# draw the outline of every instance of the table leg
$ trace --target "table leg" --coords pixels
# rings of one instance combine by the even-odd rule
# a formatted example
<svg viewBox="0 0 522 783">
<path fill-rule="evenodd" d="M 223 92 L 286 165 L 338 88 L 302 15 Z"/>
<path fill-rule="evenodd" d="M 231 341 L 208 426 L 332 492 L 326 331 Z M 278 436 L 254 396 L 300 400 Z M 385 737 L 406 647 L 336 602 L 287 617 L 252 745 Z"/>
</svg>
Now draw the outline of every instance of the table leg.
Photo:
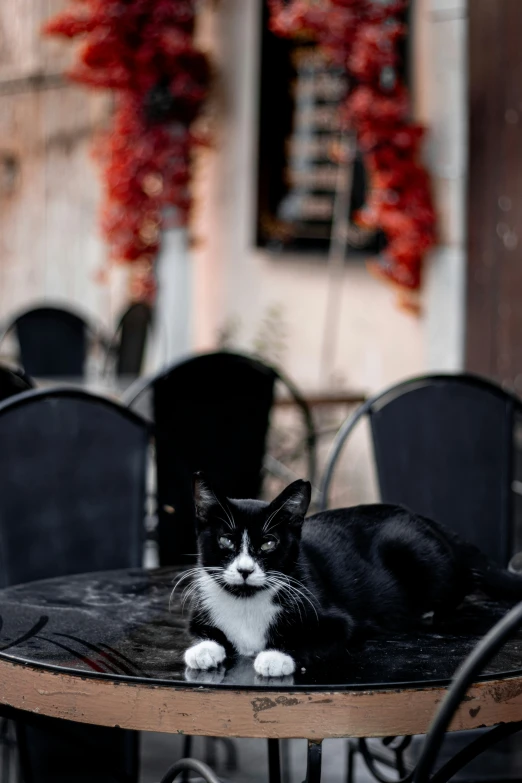
<svg viewBox="0 0 522 783">
<path fill-rule="evenodd" d="M 192 757 L 193 747 L 193 737 L 190 735 L 185 735 L 183 739 L 183 748 L 182 755 L 184 759 Z M 189 769 L 184 769 L 182 776 L 182 783 L 189 783 Z"/>
<path fill-rule="evenodd" d="M 269 783 L 281 783 L 280 743 L 278 739 L 268 739 L 268 755 L 269 777 Z"/>
<path fill-rule="evenodd" d="M 282 783 L 291 783 L 291 767 L 290 748 L 290 744 L 291 740 L 286 739 L 284 740 L 280 740 L 281 768 L 281 773 Z"/>
<path fill-rule="evenodd" d="M 308 740 L 308 745 L 307 766 L 305 783 L 320 783 L 321 775 L 322 744 L 322 740 Z"/>
</svg>

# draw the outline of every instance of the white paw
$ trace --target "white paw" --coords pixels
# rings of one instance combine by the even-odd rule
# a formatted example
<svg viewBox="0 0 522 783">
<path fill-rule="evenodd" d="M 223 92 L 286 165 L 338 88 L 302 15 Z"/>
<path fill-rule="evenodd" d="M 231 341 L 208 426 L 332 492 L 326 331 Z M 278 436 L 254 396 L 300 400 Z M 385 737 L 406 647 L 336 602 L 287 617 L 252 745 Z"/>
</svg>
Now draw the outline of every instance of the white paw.
<svg viewBox="0 0 522 783">
<path fill-rule="evenodd" d="M 194 669 L 206 670 L 218 667 L 225 659 L 226 655 L 225 649 L 219 644 L 213 641 L 207 640 L 194 645 L 185 651 L 184 659 L 186 664 L 189 668 Z"/>
<path fill-rule="evenodd" d="M 265 650 L 258 654 L 254 662 L 254 668 L 257 674 L 267 677 L 282 677 L 292 674 L 295 670 L 295 663 L 292 657 L 282 652 L 275 650 Z"/>
</svg>

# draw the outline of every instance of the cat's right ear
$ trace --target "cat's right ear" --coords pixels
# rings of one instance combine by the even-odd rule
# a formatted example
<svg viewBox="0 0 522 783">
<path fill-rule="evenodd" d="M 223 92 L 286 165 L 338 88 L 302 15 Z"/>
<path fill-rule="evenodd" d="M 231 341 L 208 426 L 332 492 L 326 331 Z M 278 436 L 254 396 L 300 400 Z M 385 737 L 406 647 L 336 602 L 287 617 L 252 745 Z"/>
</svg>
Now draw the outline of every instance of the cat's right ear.
<svg viewBox="0 0 522 783">
<path fill-rule="evenodd" d="M 215 492 L 202 472 L 198 472 L 194 474 L 193 485 L 193 495 L 197 522 L 204 525 L 208 522 L 212 511 L 219 503 Z"/>
</svg>

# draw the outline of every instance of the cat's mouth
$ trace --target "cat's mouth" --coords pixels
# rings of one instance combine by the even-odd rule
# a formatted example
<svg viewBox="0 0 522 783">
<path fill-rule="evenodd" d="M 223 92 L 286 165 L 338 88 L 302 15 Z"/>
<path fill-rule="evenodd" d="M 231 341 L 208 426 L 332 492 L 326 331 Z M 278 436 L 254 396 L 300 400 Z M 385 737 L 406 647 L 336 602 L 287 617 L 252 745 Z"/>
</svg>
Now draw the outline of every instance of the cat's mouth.
<svg viewBox="0 0 522 783">
<path fill-rule="evenodd" d="M 223 588 L 228 592 L 237 597 L 248 598 L 264 590 L 267 586 L 263 585 L 250 585 L 246 583 L 238 584 L 230 584 L 225 581 L 222 584 Z"/>
</svg>

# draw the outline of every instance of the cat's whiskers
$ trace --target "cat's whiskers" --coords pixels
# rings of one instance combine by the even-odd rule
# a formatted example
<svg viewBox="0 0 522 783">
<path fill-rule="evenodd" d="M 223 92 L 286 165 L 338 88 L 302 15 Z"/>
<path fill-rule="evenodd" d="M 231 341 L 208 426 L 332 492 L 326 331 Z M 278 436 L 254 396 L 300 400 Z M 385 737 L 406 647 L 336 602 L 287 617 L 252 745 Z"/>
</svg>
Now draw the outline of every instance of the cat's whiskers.
<svg viewBox="0 0 522 783">
<path fill-rule="evenodd" d="M 196 591 L 197 587 L 198 577 L 201 576 L 202 572 L 214 572 L 225 571 L 222 567 L 218 566 L 214 567 L 207 567 L 199 565 L 182 572 L 183 573 L 177 580 L 171 592 L 169 599 L 169 612 L 171 611 L 174 595 L 179 585 L 187 579 L 191 578 L 195 579 L 183 591 L 181 595 L 182 605 L 182 611 L 187 599 L 185 596 L 188 590 L 189 591 L 188 595 L 192 595 Z M 194 587 L 194 591 L 190 589 Z M 208 574 L 212 576 L 214 574 Z"/>
<path fill-rule="evenodd" d="M 289 502 L 290 498 L 288 498 L 285 502 L 272 513 L 265 522 L 261 532 L 265 534 L 267 533 L 277 525 L 275 525 L 270 528 L 269 529 L 269 525 L 271 521 L 285 506 Z"/>
<path fill-rule="evenodd" d="M 194 594 L 197 594 L 198 587 L 196 583 L 191 583 L 183 592 L 181 605 L 182 613 L 184 613 L 186 603 L 188 600 L 193 598 Z M 200 601 L 197 601 L 194 608 L 199 607 Z"/>
<path fill-rule="evenodd" d="M 169 613 L 172 608 L 172 601 L 175 593 L 179 585 L 188 578 L 194 575 L 199 569 L 199 567 L 195 567 L 186 570 L 177 580 L 174 585 L 169 598 Z"/>
<path fill-rule="evenodd" d="M 284 578 L 289 581 L 294 583 L 301 589 L 310 596 L 313 601 L 315 598 L 314 594 L 299 580 L 295 578 L 285 574 L 283 574 Z"/>
<path fill-rule="evenodd" d="M 267 577 L 267 582 L 269 586 L 275 588 L 276 592 L 282 592 L 288 597 L 297 608 L 302 604 L 300 597 L 295 594 L 291 586 L 279 576 L 273 574 L 268 576 Z"/>
<path fill-rule="evenodd" d="M 223 517 L 218 516 L 217 515 L 216 520 L 223 522 L 226 526 L 227 525 L 229 529 L 234 530 L 235 528 L 230 523 L 228 519 L 224 519 Z"/>
<path fill-rule="evenodd" d="M 304 606 L 301 599 L 293 593 L 288 584 L 278 579 L 271 577 L 269 583 L 270 586 L 275 588 L 275 590 L 283 593 L 292 604 L 299 614 L 300 621 L 302 622 L 303 618 L 301 611 Z"/>
<path fill-rule="evenodd" d="M 224 507 L 223 505 L 213 492 L 214 497 L 226 516 L 228 521 L 228 525 L 231 530 L 234 530 L 236 527 L 233 517 L 229 509 Z"/>
<path fill-rule="evenodd" d="M 197 598 L 197 602 L 191 607 L 194 609 L 202 610 L 203 606 L 203 602 L 200 595 L 200 589 L 201 583 L 207 574 L 212 577 L 213 581 L 222 589 L 222 575 L 218 572 L 223 572 L 225 569 L 219 566 L 213 567 L 206 567 L 200 566 L 191 570 L 197 572 L 193 581 L 184 591 L 182 595 L 182 612 L 184 609 L 185 605 L 190 598 L 191 602 L 195 595 Z"/>
<path fill-rule="evenodd" d="M 281 572 L 277 571 L 272 571 L 266 576 L 274 577 L 284 583 L 287 589 L 293 593 L 296 597 L 298 596 L 304 610 L 305 606 L 303 600 L 307 601 L 318 619 L 318 615 L 316 607 L 313 601 L 314 597 L 312 593 L 300 581 Z"/>
</svg>

